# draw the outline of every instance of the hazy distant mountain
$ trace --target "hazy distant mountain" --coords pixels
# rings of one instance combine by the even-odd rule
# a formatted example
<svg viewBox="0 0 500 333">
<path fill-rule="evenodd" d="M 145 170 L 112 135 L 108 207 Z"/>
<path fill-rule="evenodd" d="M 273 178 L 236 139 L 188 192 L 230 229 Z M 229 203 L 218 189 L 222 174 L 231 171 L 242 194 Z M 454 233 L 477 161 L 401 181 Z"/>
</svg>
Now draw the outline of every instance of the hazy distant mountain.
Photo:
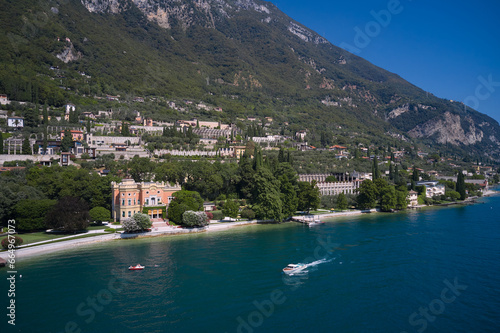
<svg viewBox="0 0 500 333">
<path fill-rule="evenodd" d="M 245 116 L 270 116 L 278 122 L 287 122 L 296 129 L 306 128 L 315 133 L 337 133 L 340 127 L 355 136 L 361 133 L 369 137 L 415 138 L 426 143 L 453 145 L 491 156 L 499 152 L 500 127 L 497 122 L 486 115 L 464 108 L 463 104 L 440 99 L 424 91 L 399 77 L 335 46 L 314 32 L 288 17 L 270 2 L 251 0 L 69 0 L 50 1 L 19 0 L 3 2 L 0 20 L 2 51 L 0 55 L 0 91 L 19 99 L 37 99 L 60 105 L 68 101 L 83 102 L 82 95 L 125 94 L 136 96 L 151 95 L 195 99 L 222 107 L 228 119 Z M 51 66 L 64 70 L 63 78 L 57 77 Z M 72 90 L 59 88 L 62 83 Z M 38 92 L 34 98 L 34 87 Z"/>
</svg>

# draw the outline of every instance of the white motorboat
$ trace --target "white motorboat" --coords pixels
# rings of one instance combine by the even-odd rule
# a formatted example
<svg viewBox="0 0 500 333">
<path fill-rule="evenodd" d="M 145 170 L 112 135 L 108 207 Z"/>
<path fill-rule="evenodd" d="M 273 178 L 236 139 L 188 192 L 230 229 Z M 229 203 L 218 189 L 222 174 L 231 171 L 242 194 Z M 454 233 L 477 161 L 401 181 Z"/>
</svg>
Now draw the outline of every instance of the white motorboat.
<svg viewBox="0 0 500 333">
<path fill-rule="evenodd" d="M 307 268 L 307 265 L 303 264 L 288 264 L 283 270 L 283 272 L 287 274 L 296 273 L 301 271 L 306 268 Z"/>
<path fill-rule="evenodd" d="M 312 221 L 314 222 L 309 222 L 308 225 L 310 226 L 314 226 L 324 224 L 324 222 L 318 219 L 316 220 Z"/>
<path fill-rule="evenodd" d="M 135 265 L 137 266 L 129 266 L 129 268 L 127 269 L 132 270 L 142 270 L 146 267 L 139 264 Z"/>
</svg>

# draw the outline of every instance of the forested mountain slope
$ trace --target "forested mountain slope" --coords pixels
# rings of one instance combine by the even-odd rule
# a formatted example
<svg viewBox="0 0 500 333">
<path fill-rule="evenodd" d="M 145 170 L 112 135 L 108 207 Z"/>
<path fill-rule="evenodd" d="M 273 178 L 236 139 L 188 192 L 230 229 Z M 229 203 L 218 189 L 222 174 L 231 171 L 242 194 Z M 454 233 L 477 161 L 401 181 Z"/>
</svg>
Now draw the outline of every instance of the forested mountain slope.
<svg viewBox="0 0 500 333">
<path fill-rule="evenodd" d="M 131 96 L 162 96 L 166 98 L 202 101 L 221 108 L 225 111 L 219 117 L 229 120 L 247 116 L 271 117 L 278 123 L 288 123 L 294 129 L 307 129 L 313 133 L 335 133 L 340 128 L 350 133 L 361 133 L 373 137 L 391 136 L 432 144 L 458 148 L 492 157 L 498 156 L 500 133 L 499 124 L 488 116 L 466 108 L 460 103 L 443 100 L 424 91 L 399 77 L 333 45 L 319 35 L 291 19 L 270 2 L 254 0 L 26 0 L 3 0 L 0 16 L 0 42 L 3 46 L 0 55 L 0 93 L 7 93 L 12 100 L 36 101 L 58 106 L 68 102 L 88 104 L 94 96 L 114 95 Z"/>
</svg>

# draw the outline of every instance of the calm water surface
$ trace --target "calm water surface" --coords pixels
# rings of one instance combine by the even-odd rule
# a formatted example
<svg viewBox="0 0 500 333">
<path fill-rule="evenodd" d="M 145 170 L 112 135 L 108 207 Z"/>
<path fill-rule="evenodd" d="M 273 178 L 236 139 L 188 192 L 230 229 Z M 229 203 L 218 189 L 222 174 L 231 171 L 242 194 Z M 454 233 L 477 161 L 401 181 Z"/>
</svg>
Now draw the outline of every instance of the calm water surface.
<svg viewBox="0 0 500 333">
<path fill-rule="evenodd" d="M 217 233 L 112 242 L 78 248 L 67 252 L 33 258 L 18 262 L 18 270 L 22 277 L 16 284 L 16 327 L 7 326 L 6 309 L 2 313 L 1 332 L 147 332 L 477 332 L 500 332 L 500 197 L 491 197 L 474 206 L 432 209 L 393 214 L 377 214 L 344 218 L 313 228 L 294 223 L 242 227 Z M 313 263 L 303 274 L 287 276 L 280 271 L 287 263 Z M 1 270 L 1 291 L 2 309 L 7 307 L 5 270 Z M 139 263 L 146 265 L 145 271 L 129 272 L 127 266 Z"/>
</svg>

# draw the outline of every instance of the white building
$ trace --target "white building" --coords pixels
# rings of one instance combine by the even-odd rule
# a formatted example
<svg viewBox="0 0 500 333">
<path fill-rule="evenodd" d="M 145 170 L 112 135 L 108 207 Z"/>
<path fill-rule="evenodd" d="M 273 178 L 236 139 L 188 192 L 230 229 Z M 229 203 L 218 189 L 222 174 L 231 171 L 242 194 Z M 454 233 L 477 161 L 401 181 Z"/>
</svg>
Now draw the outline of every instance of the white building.
<svg viewBox="0 0 500 333">
<path fill-rule="evenodd" d="M 24 126 L 24 118 L 15 116 L 11 116 L 13 117 L 8 117 L 7 122 L 8 127 L 21 128 L 25 127 Z"/>
<path fill-rule="evenodd" d="M 65 107 L 65 112 L 68 113 L 69 113 L 76 110 L 76 106 L 72 104 L 66 104 Z"/>
<path fill-rule="evenodd" d="M 9 102 L 8 97 L 6 94 L 0 94 L 0 104 L 3 105 L 10 104 L 10 100 Z"/>
<path fill-rule="evenodd" d="M 109 146 L 118 144 L 125 145 L 139 145 L 141 142 L 139 137 L 127 137 L 105 136 L 96 136 L 90 133 L 87 133 L 83 136 L 86 143 L 91 146 Z"/>
<path fill-rule="evenodd" d="M 363 181 L 354 180 L 356 181 L 351 181 L 329 182 L 321 182 L 316 184 L 322 196 L 327 195 L 337 195 L 342 193 L 347 194 L 357 194 L 357 190 L 359 189 L 360 183 Z"/>
<path fill-rule="evenodd" d="M 427 198 L 431 198 L 435 196 L 441 195 L 445 195 L 445 185 L 443 184 L 439 184 L 439 182 L 437 181 L 420 181 L 415 183 L 418 186 L 425 186 L 426 190 L 425 193 Z"/>
<path fill-rule="evenodd" d="M 415 191 L 412 190 L 408 192 L 408 196 L 407 198 L 409 202 L 408 208 L 409 207 L 414 207 L 418 205 L 418 193 Z"/>
</svg>

